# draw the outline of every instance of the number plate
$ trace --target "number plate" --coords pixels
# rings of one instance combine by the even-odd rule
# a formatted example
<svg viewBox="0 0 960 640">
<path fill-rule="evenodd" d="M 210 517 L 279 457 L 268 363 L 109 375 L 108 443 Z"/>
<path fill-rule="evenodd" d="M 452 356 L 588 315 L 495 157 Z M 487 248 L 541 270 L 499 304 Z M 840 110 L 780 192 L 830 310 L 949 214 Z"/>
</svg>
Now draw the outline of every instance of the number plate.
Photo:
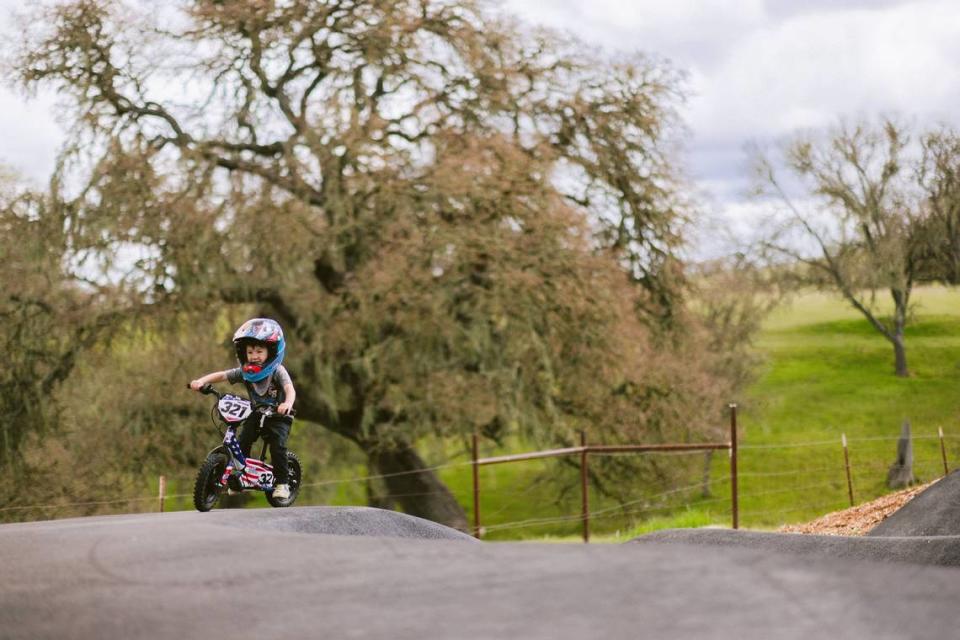
<svg viewBox="0 0 960 640">
<path fill-rule="evenodd" d="M 227 422 L 231 423 L 244 421 L 252 411 L 251 403 L 247 399 L 232 395 L 224 395 L 220 400 L 218 404 L 218 410 L 222 418 Z"/>
</svg>

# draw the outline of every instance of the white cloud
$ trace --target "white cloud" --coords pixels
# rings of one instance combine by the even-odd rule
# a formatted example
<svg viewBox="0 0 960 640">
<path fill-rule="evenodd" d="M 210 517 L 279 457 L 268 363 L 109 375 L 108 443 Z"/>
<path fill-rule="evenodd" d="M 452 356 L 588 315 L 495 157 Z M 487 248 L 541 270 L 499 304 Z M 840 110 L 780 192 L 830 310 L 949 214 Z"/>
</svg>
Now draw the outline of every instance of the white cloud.
<svg viewBox="0 0 960 640">
<path fill-rule="evenodd" d="M 846 11 L 851 9 L 880 10 L 903 4 L 911 4 L 913 0 L 805 0 L 801 2 L 794 0 L 766 0 L 764 4 L 769 15 L 774 18 L 779 19 L 807 13 L 827 13 L 833 11 Z"/>
<path fill-rule="evenodd" d="M 18 173 L 38 184 L 46 181 L 54 167 L 56 152 L 64 136 L 54 117 L 54 100 L 51 94 L 42 92 L 31 99 L 9 86 L 9 79 L 0 79 L 0 163 L 11 167 Z M 0 36 L 5 44 L 0 51 L 8 52 L 12 34 L 10 30 L 14 28 L 13 12 L 23 10 L 23 3 L 17 0 L 0 0 Z"/>
<path fill-rule="evenodd" d="M 738 38 L 765 24 L 765 12 L 762 0 L 743 0 L 733 3 L 727 0 L 675 0 L 671 2 L 656 0 L 635 0 L 629 3 L 618 0 L 594 0 L 588 3 L 577 0 L 507 0 L 502 4 L 506 10 L 516 13 L 529 22 L 574 32 L 586 41 L 617 49 L 640 50 L 668 58 L 680 67 L 691 70 L 708 67 L 728 48 L 732 39 Z"/>
<path fill-rule="evenodd" d="M 895 111 L 923 119 L 947 116 L 960 96 L 960 76 L 955 63 L 960 33 L 960 13 L 943 3 L 916 3 L 880 11 L 849 10 L 818 14 L 805 14 L 770 26 L 733 45 L 723 65 L 705 80 L 698 99 L 692 104 L 691 123 L 696 132 L 727 137 L 776 137 L 800 127 L 816 127 L 833 122 L 840 116 Z"/>
<path fill-rule="evenodd" d="M 12 167 L 27 178 L 36 183 L 40 183 L 46 180 L 54 168 L 56 151 L 63 138 L 63 133 L 54 120 L 52 97 L 42 96 L 29 100 L 10 90 L 0 88 L 0 163 Z"/>
</svg>

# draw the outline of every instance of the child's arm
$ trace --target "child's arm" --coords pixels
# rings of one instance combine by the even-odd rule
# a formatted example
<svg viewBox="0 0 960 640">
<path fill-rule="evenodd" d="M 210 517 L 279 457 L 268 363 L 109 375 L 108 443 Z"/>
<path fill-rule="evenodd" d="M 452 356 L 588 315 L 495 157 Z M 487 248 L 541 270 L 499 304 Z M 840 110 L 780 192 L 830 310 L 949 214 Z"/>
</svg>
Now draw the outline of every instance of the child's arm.
<svg viewBox="0 0 960 640">
<path fill-rule="evenodd" d="M 279 405 L 277 410 L 281 414 L 287 414 L 292 408 L 296 398 L 296 392 L 291 382 L 287 382 L 283 387 L 285 398 L 284 402 Z"/>
<path fill-rule="evenodd" d="M 190 384 L 191 389 L 198 391 L 205 385 L 217 382 L 223 382 L 227 380 L 227 371 L 218 371 L 216 372 L 209 373 L 197 379 L 191 381 Z"/>
</svg>

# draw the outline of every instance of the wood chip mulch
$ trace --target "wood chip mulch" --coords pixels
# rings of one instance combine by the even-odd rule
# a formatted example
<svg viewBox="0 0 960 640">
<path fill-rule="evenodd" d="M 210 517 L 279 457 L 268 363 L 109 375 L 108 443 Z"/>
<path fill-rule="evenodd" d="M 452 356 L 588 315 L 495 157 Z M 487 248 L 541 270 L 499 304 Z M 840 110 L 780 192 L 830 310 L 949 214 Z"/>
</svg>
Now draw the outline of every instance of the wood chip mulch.
<svg viewBox="0 0 960 640">
<path fill-rule="evenodd" d="M 848 509 L 827 514 L 811 522 L 804 524 L 785 525 L 779 528 L 778 532 L 828 535 L 861 536 L 865 534 L 904 505 L 917 494 L 926 489 L 937 480 L 901 490 L 881 497 L 870 502 L 855 506 Z"/>
</svg>

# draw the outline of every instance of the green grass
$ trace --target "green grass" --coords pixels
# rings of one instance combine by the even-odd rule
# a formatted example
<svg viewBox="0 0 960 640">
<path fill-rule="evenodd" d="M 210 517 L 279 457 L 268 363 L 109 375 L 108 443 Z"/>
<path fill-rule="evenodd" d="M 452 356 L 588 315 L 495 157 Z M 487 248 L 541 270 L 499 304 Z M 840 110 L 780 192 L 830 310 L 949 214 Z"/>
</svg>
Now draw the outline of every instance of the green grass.
<svg viewBox="0 0 960 640">
<path fill-rule="evenodd" d="M 741 521 L 745 526 L 766 527 L 806 520 L 849 505 L 840 439 L 844 432 L 848 438 L 856 503 L 887 493 L 885 482 L 887 468 L 896 458 L 896 440 L 904 419 L 911 422 L 915 451 L 915 470 L 920 479 L 930 479 L 943 473 L 936 428 L 942 427 L 947 435 L 948 458 L 957 459 L 960 427 L 956 397 L 960 365 L 960 293 L 935 286 L 917 290 L 918 310 L 906 334 L 908 363 L 912 376 L 904 379 L 893 376 L 893 348 L 856 311 L 821 293 L 803 296 L 771 315 L 757 345 L 766 360 L 759 378 L 743 399 L 741 418 Z M 822 441 L 830 444 L 788 448 L 782 445 Z"/>
<path fill-rule="evenodd" d="M 620 529 L 598 533 L 591 530 L 590 543 L 621 543 L 651 532 L 667 529 L 692 528 L 719 526 L 713 513 L 692 507 L 688 506 L 679 508 L 671 515 L 653 517 L 624 529 Z M 582 533 L 562 535 L 550 534 L 524 539 L 528 541 L 558 543 L 579 543 L 583 541 Z"/>
<path fill-rule="evenodd" d="M 685 507 L 670 515 L 651 518 L 622 533 L 616 532 L 613 537 L 614 541 L 628 540 L 641 535 L 664 529 L 685 528 L 696 528 L 717 525 L 716 518 L 713 513 L 690 507 Z"/>
</svg>

